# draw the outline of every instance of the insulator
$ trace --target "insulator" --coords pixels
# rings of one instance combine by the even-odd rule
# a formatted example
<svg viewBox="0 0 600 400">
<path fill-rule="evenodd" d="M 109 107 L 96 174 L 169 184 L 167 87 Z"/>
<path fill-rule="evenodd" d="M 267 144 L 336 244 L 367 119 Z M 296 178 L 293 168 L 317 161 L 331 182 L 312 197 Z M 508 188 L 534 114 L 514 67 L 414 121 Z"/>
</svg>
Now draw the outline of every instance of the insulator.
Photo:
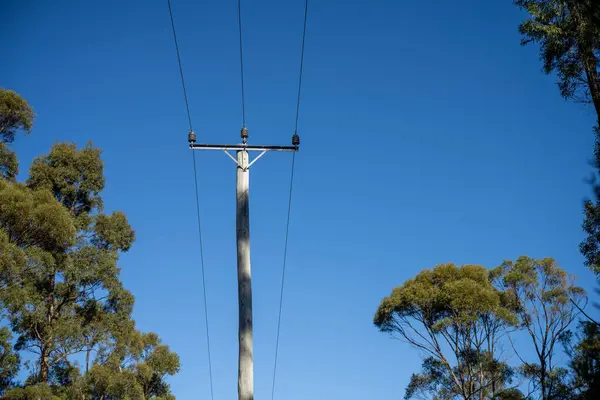
<svg viewBox="0 0 600 400">
<path fill-rule="evenodd" d="M 247 139 L 248 137 L 248 129 L 245 127 L 244 126 L 241 130 L 241 138 L 243 139 Z"/>
<path fill-rule="evenodd" d="M 292 137 L 292 145 L 295 146 L 299 146 L 300 144 L 300 140 L 299 136 L 295 133 L 294 134 Z"/>
<path fill-rule="evenodd" d="M 193 143 L 197 142 L 196 141 L 196 136 L 195 132 L 190 130 L 189 134 L 188 135 L 188 142 Z"/>
</svg>

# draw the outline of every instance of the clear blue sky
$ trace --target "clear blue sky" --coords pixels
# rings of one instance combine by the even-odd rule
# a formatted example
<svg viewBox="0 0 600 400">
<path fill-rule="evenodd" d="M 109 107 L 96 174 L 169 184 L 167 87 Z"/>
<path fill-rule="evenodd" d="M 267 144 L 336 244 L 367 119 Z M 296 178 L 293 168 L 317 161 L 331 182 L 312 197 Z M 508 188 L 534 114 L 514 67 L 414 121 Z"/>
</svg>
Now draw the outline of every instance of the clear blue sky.
<svg viewBox="0 0 600 400">
<path fill-rule="evenodd" d="M 523 16 L 509 1 L 414 2 L 318 0 L 310 4 L 300 128 L 303 149 L 298 153 L 276 399 L 400 399 L 411 373 L 419 368 L 417 352 L 377 331 L 371 319 L 381 298 L 420 270 L 443 262 L 478 263 L 491 267 L 524 254 L 535 257 L 552 256 L 590 290 L 594 283 L 579 254 L 582 201 L 590 190 L 582 180 L 592 172 L 586 160 L 592 157 L 592 110 L 562 100 L 552 78 L 542 75 L 536 47 L 520 47 L 517 25 Z M 125 211 L 137 233 L 137 243 L 121 260 L 123 281 L 136 297 L 135 317 L 140 329 L 156 331 L 181 356 L 182 372 L 169 381 L 178 399 L 208 399 L 209 388 L 191 159 L 186 140 L 187 125 L 166 1 L 0 1 L 0 23 L 3 57 L 0 67 L 0 86 L 17 90 L 34 106 L 38 116 L 31 137 L 19 137 L 15 145 L 25 172 L 33 157 L 47 151 L 55 140 L 93 143 L 102 148 L 106 167 L 105 208 Z M 237 142 L 241 121 L 236 1 L 172 1 L 194 125 L 201 142 Z M 289 143 L 292 134 L 304 0 L 243 0 L 247 123 L 253 143 Z M 234 165 L 223 153 L 198 153 L 215 399 L 236 399 L 237 371 L 237 288 L 236 283 Z M 289 154 L 269 154 L 253 167 L 251 177 L 252 256 L 255 329 L 255 397 L 270 397 L 290 160 Z"/>
</svg>

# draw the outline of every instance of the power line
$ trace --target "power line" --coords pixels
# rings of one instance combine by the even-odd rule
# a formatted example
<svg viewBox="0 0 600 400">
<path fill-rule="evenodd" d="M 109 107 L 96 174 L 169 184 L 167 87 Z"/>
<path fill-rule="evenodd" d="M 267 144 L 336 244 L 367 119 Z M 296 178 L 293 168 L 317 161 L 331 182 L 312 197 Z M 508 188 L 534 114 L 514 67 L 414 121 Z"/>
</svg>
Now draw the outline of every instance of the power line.
<svg viewBox="0 0 600 400">
<path fill-rule="evenodd" d="M 197 217 L 198 232 L 200 256 L 202 283 L 204 306 L 204 311 L 206 331 L 207 349 L 209 372 L 209 379 L 211 399 L 214 400 L 213 388 L 212 367 L 210 347 L 210 339 L 208 318 L 207 301 L 205 278 L 205 273 L 203 252 L 203 245 L 201 225 L 200 207 L 199 202 L 199 189 L 198 184 L 196 159 L 194 150 L 192 152 L 195 189 L 195 193 Z M 177 57 L 181 80 L 188 120 L 190 135 L 192 132 L 192 123 L 188 100 L 181 60 L 172 10 L 171 5 L 171 1 L 167 0 L 172 29 Z"/>
<path fill-rule="evenodd" d="M 246 127 L 245 118 L 245 102 L 244 81 L 244 77 L 243 54 L 242 30 L 241 9 L 241 0 L 238 0 L 238 15 L 239 37 L 239 42 L 240 64 L 241 86 L 242 115 L 242 127 L 244 128 Z"/>
<path fill-rule="evenodd" d="M 277 367 L 280 332 L 282 311 L 285 279 L 289 233 L 289 229 L 291 213 L 293 186 L 294 177 L 295 159 L 296 154 L 294 151 L 292 158 L 288 204 L 285 239 L 284 245 L 283 262 L 281 284 L 278 318 L 273 374 L 272 389 L 272 400 L 274 399 Z M 308 0 L 305 1 L 304 19 L 301 52 L 297 102 L 294 135 L 297 135 L 298 128 L 302 81 L 305 43 L 307 21 L 308 5 Z"/>
<path fill-rule="evenodd" d="M 203 292 L 204 308 L 206 330 L 207 350 L 209 369 L 209 378 L 211 398 L 214 400 L 213 389 L 212 368 L 210 346 L 210 340 L 208 318 L 206 289 L 205 278 L 205 273 L 203 251 L 201 224 L 199 200 L 199 194 L 196 162 L 195 151 L 192 151 L 193 157 L 194 174 L 196 205 L 198 228 L 198 232 L 200 252 L 202 283 Z"/>
<path fill-rule="evenodd" d="M 294 175 L 295 155 L 295 151 L 292 157 L 292 165 L 291 170 L 288 203 L 288 209 L 286 227 L 283 261 L 280 297 L 276 341 L 274 366 L 273 370 L 272 391 L 272 399 L 274 399 L 277 365 L 279 344 L 281 320 L 283 300 L 285 278 L 287 255 L 291 209 L 292 199 L 293 179 Z"/>
<path fill-rule="evenodd" d="M 301 96 L 301 91 L 303 71 L 305 44 L 306 30 L 307 22 L 308 4 L 308 0 L 306 0 L 305 4 L 304 19 L 304 25 L 303 30 L 301 51 L 300 68 L 299 77 L 298 92 L 296 112 L 295 129 L 295 133 L 297 133 L 298 127 Z"/>
<path fill-rule="evenodd" d="M 167 0 L 172 28 L 178 63 L 184 98 L 189 126 L 189 130 L 192 131 L 192 123 L 187 94 L 182 66 L 180 54 L 176 32 L 175 25 L 172 12 L 171 4 L 170 0 Z"/>
</svg>

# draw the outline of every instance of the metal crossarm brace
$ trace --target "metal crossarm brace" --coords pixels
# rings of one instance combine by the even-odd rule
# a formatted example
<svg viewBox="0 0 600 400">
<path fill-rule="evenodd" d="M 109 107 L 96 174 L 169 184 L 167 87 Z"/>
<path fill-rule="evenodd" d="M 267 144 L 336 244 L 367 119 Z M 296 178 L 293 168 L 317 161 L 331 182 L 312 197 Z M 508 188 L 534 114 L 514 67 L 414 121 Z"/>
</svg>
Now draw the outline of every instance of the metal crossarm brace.
<svg viewBox="0 0 600 400">
<path fill-rule="evenodd" d="M 192 143 L 189 145 L 190 149 L 201 150 L 223 150 L 246 151 L 289 151 L 293 152 L 299 150 L 299 146 L 288 146 L 266 145 L 258 145 L 236 144 L 200 144 Z"/>
</svg>

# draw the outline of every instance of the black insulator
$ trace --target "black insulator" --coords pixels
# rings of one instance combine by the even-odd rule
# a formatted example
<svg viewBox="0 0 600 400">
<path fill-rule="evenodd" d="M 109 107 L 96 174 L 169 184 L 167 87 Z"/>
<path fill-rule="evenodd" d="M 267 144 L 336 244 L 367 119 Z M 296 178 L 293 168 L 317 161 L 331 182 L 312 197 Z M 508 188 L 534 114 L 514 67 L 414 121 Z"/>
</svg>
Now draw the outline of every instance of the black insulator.
<svg viewBox="0 0 600 400">
<path fill-rule="evenodd" d="M 197 142 L 196 141 L 196 136 L 195 132 L 190 130 L 189 134 L 188 135 L 188 142 L 193 143 Z"/>
<path fill-rule="evenodd" d="M 294 134 L 292 137 L 292 145 L 295 146 L 299 146 L 300 144 L 300 140 L 299 136 L 295 133 Z"/>
<path fill-rule="evenodd" d="M 247 139 L 248 137 L 248 129 L 245 127 L 244 126 L 241 130 L 240 135 L 241 133 L 241 138 L 243 139 Z"/>
</svg>

